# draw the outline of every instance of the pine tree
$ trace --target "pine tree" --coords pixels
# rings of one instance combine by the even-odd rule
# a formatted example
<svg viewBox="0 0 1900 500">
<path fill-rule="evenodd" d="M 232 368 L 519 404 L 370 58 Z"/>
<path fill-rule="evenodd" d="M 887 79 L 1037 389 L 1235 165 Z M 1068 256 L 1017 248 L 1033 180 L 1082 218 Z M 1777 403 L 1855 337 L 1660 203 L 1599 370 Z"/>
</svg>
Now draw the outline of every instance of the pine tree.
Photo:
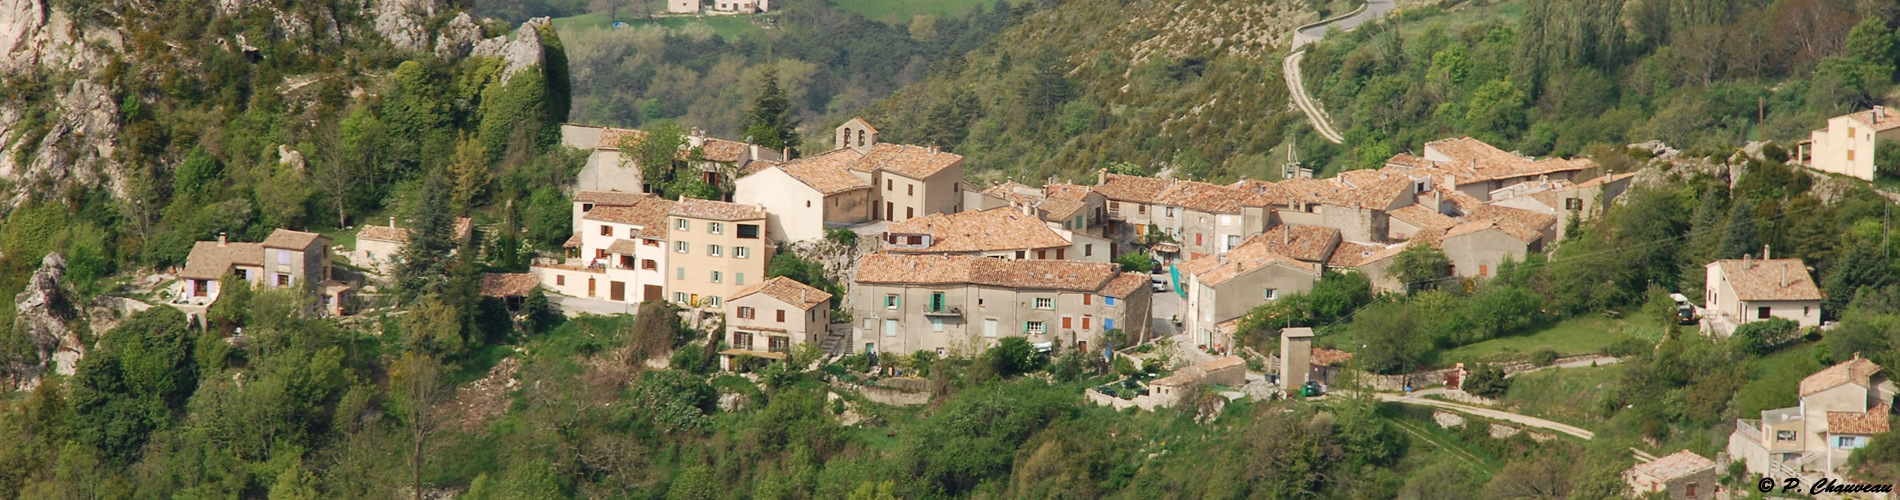
<svg viewBox="0 0 1900 500">
<path fill-rule="evenodd" d="M 1691 218 L 1691 237 L 1688 249 L 1697 272 L 1701 272 L 1700 264 L 1704 263 L 1722 240 L 1722 212 L 1725 199 L 1721 190 L 1711 188 L 1703 193 L 1697 208 Z"/>
<path fill-rule="evenodd" d="M 1761 243 L 1756 226 L 1754 212 L 1747 200 L 1738 200 L 1732 205 L 1726 226 L 1727 230 L 1721 243 L 1717 258 L 1726 259 L 1740 258 L 1761 248 Z"/>
<path fill-rule="evenodd" d="M 450 253 L 457 247 L 454 238 L 454 220 L 449 212 L 450 190 L 442 175 L 432 175 L 424 180 L 419 197 L 413 208 L 407 243 L 401 252 L 394 274 L 397 286 L 410 296 L 440 293 L 447 281 L 451 260 Z"/>
<path fill-rule="evenodd" d="M 1886 286 L 1894 281 L 1893 272 L 1872 249 L 1865 245 L 1855 245 L 1832 266 L 1822 284 L 1826 293 L 1822 308 L 1823 319 L 1839 318 L 1862 288 L 1878 289 Z"/>
<path fill-rule="evenodd" d="M 763 69 L 760 79 L 760 90 L 753 100 L 752 107 L 747 116 L 746 134 L 751 143 L 774 150 L 784 150 L 789 148 L 792 158 L 799 156 L 800 138 L 796 130 L 797 122 L 792 117 L 791 103 L 785 96 L 778 83 L 777 72 L 773 66 L 767 65 Z"/>
</svg>

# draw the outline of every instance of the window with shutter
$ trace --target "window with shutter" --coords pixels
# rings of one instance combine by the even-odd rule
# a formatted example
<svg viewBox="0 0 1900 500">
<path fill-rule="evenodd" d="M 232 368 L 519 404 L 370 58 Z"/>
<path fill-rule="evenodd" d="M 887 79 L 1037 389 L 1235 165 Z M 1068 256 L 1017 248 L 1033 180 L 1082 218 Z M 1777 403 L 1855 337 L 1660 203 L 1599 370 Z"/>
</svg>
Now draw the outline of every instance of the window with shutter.
<svg viewBox="0 0 1900 500">
<path fill-rule="evenodd" d="M 785 310 L 780 309 L 776 311 L 776 321 L 781 323 L 785 322 Z"/>
</svg>

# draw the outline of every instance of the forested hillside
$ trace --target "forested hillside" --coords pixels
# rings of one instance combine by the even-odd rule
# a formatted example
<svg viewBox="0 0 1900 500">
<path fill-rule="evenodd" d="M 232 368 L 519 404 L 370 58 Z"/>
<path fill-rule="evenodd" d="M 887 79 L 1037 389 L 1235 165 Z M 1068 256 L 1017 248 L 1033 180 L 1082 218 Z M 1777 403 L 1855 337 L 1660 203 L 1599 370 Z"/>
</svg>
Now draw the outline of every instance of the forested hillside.
<svg viewBox="0 0 1900 500">
<path fill-rule="evenodd" d="M 1310 49 L 1303 62 L 1307 87 L 1329 112 L 1346 138 L 1344 146 L 1304 140 L 1302 150 L 1333 170 L 1375 167 L 1395 152 L 1416 151 L 1424 141 L 1467 134 L 1530 155 L 1575 155 L 1593 146 L 1660 140 L 1678 147 L 1725 150 L 1754 139 L 1802 140 L 1829 117 L 1880 103 L 1892 91 L 1896 56 L 1892 23 L 1900 10 L 1893 2 L 1813 0 L 1700 1 L 1696 0 L 1469 0 L 1411 10 L 1347 35 L 1330 37 Z"/>
<path fill-rule="evenodd" d="M 621 29 L 579 25 L 563 29 L 562 38 L 568 48 L 575 91 L 573 122 L 631 128 L 666 119 L 722 137 L 742 139 L 746 120 L 744 112 L 761 85 L 761 76 L 770 67 L 793 105 L 793 114 L 816 136 L 828 136 L 827 123 L 838 123 L 901 87 L 923 79 L 931 67 L 958 58 L 1049 2 L 999 0 L 962 16 L 918 16 L 907 23 L 882 23 L 819 0 L 775 1 L 772 14 L 751 17 L 752 27 L 731 36 L 720 36 L 702 22 L 674 30 L 650 24 Z"/>
<path fill-rule="evenodd" d="M 1038 12 L 967 56 L 951 59 L 935 67 L 928 78 L 902 90 L 865 113 L 889 141 L 939 145 L 965 156 L 976 177 L 1038 179 L 1053 175 L 1076 178 L 1119 161 L 1145 167 L 1172 166 L 1190 177 L 1231 180 L 1240 175 L 1273 179 L 1281 158 L 1269 158 L 1298 116 L 1289 109 L 1277 53 L 1296 24 L 1317 19 L 1306 2 L 1209 1 L 1201 2 L 1074 0 Z"/>
</svg>

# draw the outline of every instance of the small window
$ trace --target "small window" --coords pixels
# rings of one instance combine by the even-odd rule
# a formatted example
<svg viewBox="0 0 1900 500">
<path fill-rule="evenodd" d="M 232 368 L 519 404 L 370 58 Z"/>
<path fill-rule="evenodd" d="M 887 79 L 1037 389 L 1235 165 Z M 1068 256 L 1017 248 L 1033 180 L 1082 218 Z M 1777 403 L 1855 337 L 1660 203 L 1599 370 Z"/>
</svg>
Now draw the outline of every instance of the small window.
<svg viewBox="0 0 1900 500">
<path fill-rule="evenodd" d="M 1047 250 L 1037 250 L 1036 255 L 1037 260 L 1047 260 Z"/>
<path fill-rule="evenodd" d="M 1115 328 L 1114 318 L 1104 318 L 1104 329 L 1111 330 Z"/>
<path fill-rule="evenodd" d="M 716 245 L 707 245 L 708 250 L 707 255 L 714 257 L 719 257 L 723 256 L 723 246 L 714 244 Z"/>
<path fill-rule="evenodd" d="M 684 241 L 675 242 L 675 251 L 678 253 L 688 253 L 690 247 L 689 243 Z"/>
<path fill-rule="evenodd" d="M 613 229 L 611 226 L 602 224 L 600 227 L 600 235 L 605 236 L 613 236 Z"/>
<path fill-rule="evenodd" d="M 706 300 L 707 306 L 716 308 L 721 307 L 722 303 L 722 299 L 717 296 L 708 296 Z"/>
<path fill-rule="evenodd" d="M 985 319 L 983 330 L 983 336 L 992 338 L 997 336 L 997 331 L 998 321 L 993 318 Z"/>
<path fill-rule="evenodd" d="M 1146 208 L 1148 207 L 1144 204 L 1137 204 L 1138 214 L 1146 214 L 1147 212 Z"/>
<path fill-rule="evenodd" d="M 601 249 L 596 249 L 595 256 L 596 259 L 604 259 L 608 257 L 608 253 L 606 249 L 600 248 Z"/>
<path fill-rule="evenodd" d="M 689 231 L 690 223 L 688 220 L 682 219 L 677 219 L 675 222 L 675 230 L 680 231 Z"/>
<path fill-rule="evenodd" d="M 650 259 L 643 259 L 641 262 L 641 270 L 652 270 L 657 271 L 657 261 Z"/>
<path fill-rule="evenodd" d="M 738 226 L 737 237 L 744 239 L 759 239 L 759 225 L 755 224 L 739 224 Z"/>
<path fill-rule="evenodd" d="M 1073 328 L 1072 323 L 1072 318 L 1068 316 L 1063 316 L 1061 319 L 1061 324 L 1063 329 L 1069 329 Z"/>
<path fill-rule="evenodd" d="M 585 212 L 589 212 L 596 206 L 592 203 L 582 203 L 582 210 L 585 214 Z"/>
<path fill-rule="evenodd" d="M 743 306 L 738 308 L 737 314 L 740 319 L 755 319 L 755 308 Z"/>
<path fill-rule="evenodd" d="M 555 284 L 558 286 L 565 286 L 565 275 L 555 275 Z"/>
<path fill-rule="evenodd" d="M 745 285 L 744 273 L 735 273 L 735 284 L 740 285 Z"/>
<path fill-rule="evenodd" d="M 682 292 L 676 292 L 674 299 L 676 303 L 684 304 L 688 302 L 688 298 L 686 293 Z"/>
<path fill-rule="evenodd" d="M 1081 320 L 1081 330 L 1087 331 L 1092 329 L 1092 316 L 1088 316 L 1084 315 Z"/>
<path fill-rule="evenodd" d="M 907 195 L 911 196 L 915 195 L 914 191 L 915 185 L 911 185 L 907 184 Z"/>
<path fill-rule="evenodd" d="M 745 259 L 750 257 L 749 247 L 741 246 L 732 247 L 734 251 L 733 253 L 735 258 Z"/>
<path fill-rule="evenodd" d="M 890 179 L 887 179 L 887 191 L 894 191 L 894 181 Z"/>
<path fill-rule="evenodd" d="M 1479 264 L 1479 276 L 1488 276 L 1488 264 Z"/>
<path fill-rule="evenodd" d="M 914 207 L 906 207 L 906 217 L 907 219 L 915 217 L 914 212 Z"/>
<path fill-rule="evenodd" d="M 1018 260 L 1023 260 L 1026 256 L 1026 251 L 1020 250 L 1015 252 L 1015 258 Z"/>
<path fill-rule="evenodd" d="M 1085 244 L 1084 248 L 1085 252 L 1084 256 L 1087 257 L 1092 256 L 1092 244 Z"/>
<path fill-rule="evenodd" d="M 901 303 L 899 296 L 894 294 L 890 294 L 885 297 L 884 305 L 886 309 L 897 309 Z"/>
<path fill-rule="evenodd" d="M 1771 307 L 1758 307 L 1758 319 L 1767 319 L 1771 317 Z"/>
<path fill-rule="evenodd" d="M 1082 305 L 1092 305 L 1092 299 L 1093 295 L 1089 294 L 1082 294 Z"/>
<path fill-rule="evenodd" d="M 931 317 L 930 320 L 933 332 L 940 332 L 944 331 L 944 322 L 943 318 L 939 317 Z"/>
<path fill-rule="evenodd" d="M 676 279 L 684 280 L 686 276 L 686 270 L 683 266 L 676 269 Z"/>
<path fill-rule="evenodd" d="M 708 222 L 707 225 L 707 232 L 710 234 L 723 234 L 723 224 L 716 222 Z"/>
<path fill-rule="evenodd" d="M 884 332 L 886 337 L 893 337 L 897 336 L 897 325 L 898 323 L 896 319 L 890 319 L 886 318 L 884 323 L 885 325 Z"/>
<path fill-rule="evenodd" d="M 1035 309 L 1054 309 L 1054 302 L 1052 298 L 1035 298 L 1033 303 Z"/>
<path fill-rule="evenodd" d="M 1111 296 L 1104 296 L 1104 304 L 1108 306 L 1112 306 L 1116 305 L 1116 298 Z"/>
<path fill-rule="evenodd" d="M 1264 290 L 1263 297 L 1266 300 L 1277 300 L 1277 289 L 1269 288 Z"/>
<path fill-rule="evenodd" d="M 780 323 L 785 322 L 785 316 L 786 318 L 785 310 L 780 309 L 776 311 L 776 321 Z"/>
<path fill-rule="evenodd" d="M 1066 260 L 1066 249 L 1058 248 L 1056 251 L 1056 260 Z"/>
<path fill-rule="evenodd" d="M 287 274 L 277 274 L 277 286 L 282 287 L 286 287 L 291 285 L 292 279 L 291 275 Z"/>
<path fill-rule="evenodd" d="M 723 283 L 723 273 L 720 271 L 710 271 L 710 281 L 713 283 Z"/>
<path fill-rule="evenodd" d="M 1037 321 L 1033 321 L 1025 323 L 1025 332 L 1034 335 L 1039 335 L 1045 333 L 1046 329 L 1045 322 Z"/>
</svg>

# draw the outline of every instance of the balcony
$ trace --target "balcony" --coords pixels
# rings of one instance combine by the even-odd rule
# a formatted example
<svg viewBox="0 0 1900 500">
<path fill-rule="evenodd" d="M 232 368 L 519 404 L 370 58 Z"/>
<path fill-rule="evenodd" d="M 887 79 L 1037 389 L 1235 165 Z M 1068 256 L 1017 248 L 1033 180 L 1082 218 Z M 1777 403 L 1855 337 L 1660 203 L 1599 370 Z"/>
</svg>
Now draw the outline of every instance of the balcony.
<svg viewBox="0 0 1900 500">
<path fill-rule="evenodd" d="M 1738 419 L 1736 422 L 1736 432 L 1738 432 L 1751 441 L 1759 444 L 1766 443 L 1763 438 L 1761 431 L 1761 425 L 1759 420 L 1747 419 Z"/>
<path fill-rule="evenodd" d="M 949 307 L 945 308 L 926 309 L 923 314 L 928 317 L 955 317 L 962 318 L 964 314 L 960 307 Z"/>
</svg>

